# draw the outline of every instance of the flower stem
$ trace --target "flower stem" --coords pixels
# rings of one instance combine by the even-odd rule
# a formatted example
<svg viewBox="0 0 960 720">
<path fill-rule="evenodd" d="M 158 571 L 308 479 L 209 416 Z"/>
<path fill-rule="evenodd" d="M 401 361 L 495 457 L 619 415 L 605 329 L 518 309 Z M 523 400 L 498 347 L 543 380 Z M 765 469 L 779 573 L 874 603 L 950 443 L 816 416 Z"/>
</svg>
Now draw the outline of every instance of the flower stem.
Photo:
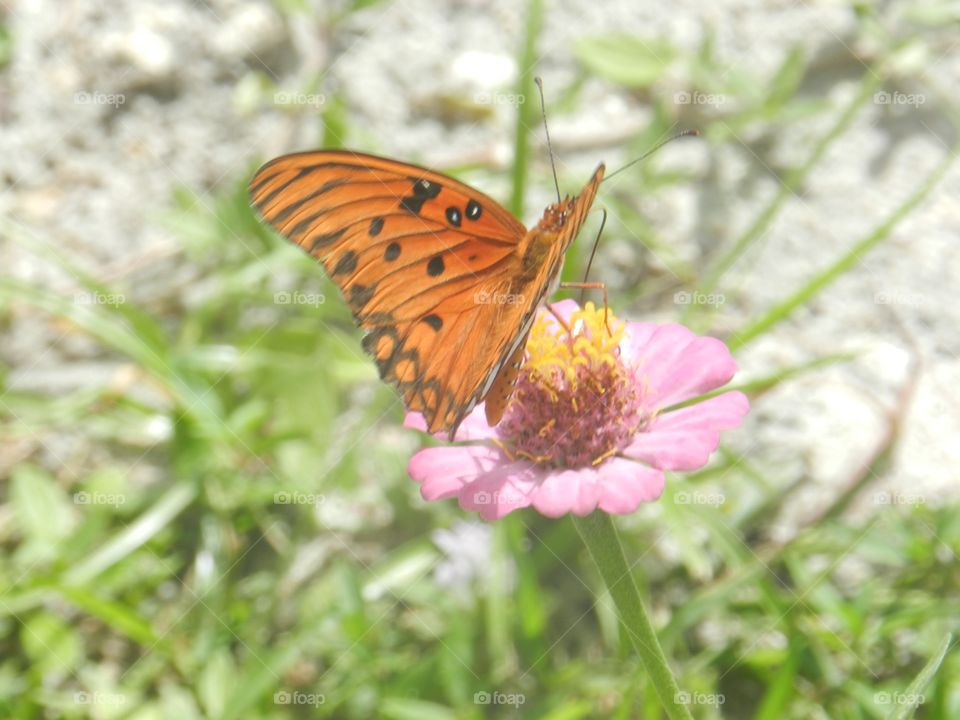
<svg viewBox="0 0 960 720">
<path fill-rule="evenodd" d="M 598 568 L 603 580 L 615 603 L 621 620 L 626 627 L 631 640 L 671 720 L 693 720 L 686 705 L 681 702 L 683 695 L 680 691 L 642 602 L 637 588 L 626 562 L 622 547 L 610 516 L 606 513 L 598 511 L 584 517 L 574 517 L 574 522 Z"/>
</svg>

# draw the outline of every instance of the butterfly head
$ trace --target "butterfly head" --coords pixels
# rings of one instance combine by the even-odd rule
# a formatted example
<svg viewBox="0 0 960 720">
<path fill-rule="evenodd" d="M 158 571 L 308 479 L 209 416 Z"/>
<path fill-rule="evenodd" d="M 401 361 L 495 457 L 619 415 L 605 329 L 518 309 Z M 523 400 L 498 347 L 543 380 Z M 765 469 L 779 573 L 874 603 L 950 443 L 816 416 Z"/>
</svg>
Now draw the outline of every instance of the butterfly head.
<svg viewBox="0 0 960 720">
<path fill-rule="evenodd" d="M 568 196 L 559 202 L 550 204 L 544 211 L 543 215 L 535 228 L 542 233 L 557 233 L 561 231 L 566 223 L 574 206 L 575 199 Z"/>
<path fill-rule="evenodd" d="M 579 195 L 573 196 L 568 195 L 558 202 L 548 205 L 535 229 L 542 233 L 561 233 L 571 224 L 574 228 L 574 234 L 582 223 L 583 217 L 592 204 L 598 186 L 602 179 L 605 167 L 602 163 L 595 171 L 591 179 L 584 188 Z"/>
</svg>

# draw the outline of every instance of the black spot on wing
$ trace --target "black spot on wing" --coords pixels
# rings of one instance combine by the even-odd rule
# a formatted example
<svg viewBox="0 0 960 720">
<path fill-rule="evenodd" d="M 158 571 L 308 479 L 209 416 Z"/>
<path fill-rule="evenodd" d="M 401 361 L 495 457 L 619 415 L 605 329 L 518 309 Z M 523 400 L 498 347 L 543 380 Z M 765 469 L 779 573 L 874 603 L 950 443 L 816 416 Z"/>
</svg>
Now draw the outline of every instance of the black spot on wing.
<svg viewBox="0 0 960 720">
<path fill-rule="evenodd" d="M 318 198 L 330 190 L 345 184 L 348 180 L 342 179 L 327 181 L 321 187 L 289 204 L 271 218 L 271 222 L 278 223 L 285 220 L 309 202 Z M 265 207 L 273 200 L 274 196 L 285 190 L 288 185 L 285 185 L 271 193 L 261 201 L 260 206 Z"/>
<path fill-rule="evenodd" d="M 427 274 L 432 277 L 435 277 L 441 275 L 445 269 L 444 261 L 440 255 L 437 255 L 430 259 L 427 265 Z"/>
<path fill-rule="evenodd" d="M 383 228 L 384 224 L 384 217 L 376 217 L 371 220 L 368 230 L 368 234 L 371 238 L 379 235 Z"/>
<path fill-rule="evenodd" d="M 355 315 L 359 315 L 362 311 L 364 306 L 371 300 L 376 290 L 376 286 L 367 286 L 360 284 L 353 284 L 348 291 L 348 304 Z"/>
<path fill-rule="evenodd" d="M 392 361 L 400 346 L 400 341 L 396 328 L 389 326 L 376 328 L 364 336 L 361 343 L 364 350 L 375 358 L 381 379 L 385 379 L 390 369 Z"/>
<path fill-rule="evenodd" d="M 413 182 L 412 189 L 413 195 L 402 198 L 400 204 L 401 208 L 415 215 L 419 214 L 425 202 L 438 196 L 442 189 L 441 185 L 426 179 L 416 179 L 410 178 Z"/>
<path fill-rule="evenodd" d="M 415 196 L 431 199 L 437 197 L 440 193 L 442 189 L 441 185 L 426 179 L 414 180 L 413 188 L 413 192 Z"/>
<path fill-rule="evenodd" d="M 392 242 L 386 249 L 384 255 L 384 259 L 391 262 L 396 260 L 400 256 L 401 252 L 401 247 L 397 242 Z"/>
<path fill-rule="evenodd" d="M 356 253 L 352 250 L 349 250 L 342 255 L 341 255 L 332 272 L 333 276 L 348 274 L 352 273 L 356 269 L 358 260 Z"/>
<path fill-rule="evenodd" d="M 431 314 L 424 317 L 422 320 L 431 327 L 434 331 L 438 332 L 442 329 L 443 325 L 443 321 L 439 316 L 435 314 Z"/>
<path fill-rule="evenodd" d="M 308 238 L 310 243 L 309 251 L 312 255 L 324 247 L 337 241 L 343 234 L 347 228 L 342 228 L 331 233 L 323 234 Z M 290 232 L 291 236 L 296 237 L 296 232 Z"/>
<path fill-rule="evenodd" d="M 418 215 L 422 209 L 423 204 L 428 198 L 411 196 L 402 198 L 400 204 L 400 208 L 414 215 Z"/>
</svg>

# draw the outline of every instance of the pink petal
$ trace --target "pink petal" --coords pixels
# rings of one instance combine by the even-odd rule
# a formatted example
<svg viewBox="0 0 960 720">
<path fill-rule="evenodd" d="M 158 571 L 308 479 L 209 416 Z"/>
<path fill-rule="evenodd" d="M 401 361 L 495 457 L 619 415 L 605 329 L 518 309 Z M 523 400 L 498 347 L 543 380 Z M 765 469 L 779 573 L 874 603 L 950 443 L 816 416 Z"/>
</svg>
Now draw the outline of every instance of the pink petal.
<svg viewBox="0 0 960 720">
<path fill-rule="evenodd" d="M 553 309 L 565 322 L 570 323 L 574 312 L 580 309 L 579 303 L 572 299 L 564 299 L 559 301 L 549 303 Z M 550 317 L 554 317 L 552 313 L 548 310 L 544 309 Z"/>
<path fill-rule="evenodd" d="M 731 391 L 691 406 L 658 416 L 647 430 L 638 434 L 622 454 L 663 470 L 695 470 L 706 464 L 710 454 L 718 447 L 720 430 L 738 427 L 749 408 L 749 402 L 743 393 Z"/>
<path fill-rule="evenodd" d="M 485 440 L 498 437 L 495 428 L 489 426 L 486 421 L 484 405 L 481 403 L 466 416 L 457 430 L 455 441 L 468 441 Z M 426 421 L 420 412 L 408 412 L 405 416 L 403 426 L 426 433 L 427 429 Z M 448 441 L 447 433 L 441 431 L 433 436 L 440 440 Z"/>
<path fill-rule="evenodd" d="M 687 400 L 726 384 L 736 372 L 736 365 L 727 347 L 722 341 L 709 337 L 699 337 L 686 327 L 674 324 L 654 326 L 648 324 L 630 323 L 623 344 L 625 357 L 638 367 L 638 376 L 647 388 L 649 406 L 662 408 Z"/>
<path fill-rule="evenodd" d="M 641 503 L 656 500 L 663 491 L 665 480 L 661 471 L 624 458 L 614 457 L 607 460 L 598 467 L 600 493 L 599 508 L 606 512 L 616 514 L 626 514 L 634 512 Z"/>
<path fill-rule="evenodd" d="M 429 501 L 455 496 L 466 486 L 482 476 L 496 469 L 506 459 L 498 447 L 485 445 L 455 445 L 450 446 L 427 448 L 419 451 L 412 456 L 408 464 L 408 472 L 412 479 L 421 484 L 421 495 Z"/>
<path fill-rule="evenodd" d="M 623 359 L 628 362 L 636 362 L 643 354 L 643 350 L 650 338 L 662 325 L 654 323 L 631 322 L 627 322 L 625 334 L 620 346 Z"/>
<path fill-rule="evenodd" d="M 540 513 L 549 517 L 559 517 L 570 512 L 580 515 L 587 515 L 597 507 L 600 491 L 597 480 L 598 473 L 595 468 L 589 468 L 554 470 L 548 474 L 532 496 L 533 507 Z"/>
<path fill-rule="evenodd" d="M 489 521 L 498 519 L 513 511 L 530 505 L 531 495 L 542 481 L 544 473 L 529 461 L 506 461 L 489 472 L 480 476 L 473 482 L 463 488 L 459 494 L 459 503 L 462 509 L 479 512 L 482 518 Z"/>
</svg>

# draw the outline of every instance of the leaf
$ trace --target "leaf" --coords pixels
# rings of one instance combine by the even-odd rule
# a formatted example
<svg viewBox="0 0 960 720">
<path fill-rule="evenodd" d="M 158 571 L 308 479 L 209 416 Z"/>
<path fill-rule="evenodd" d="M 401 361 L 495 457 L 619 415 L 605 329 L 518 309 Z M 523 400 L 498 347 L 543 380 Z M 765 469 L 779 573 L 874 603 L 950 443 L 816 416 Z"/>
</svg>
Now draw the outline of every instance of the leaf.
<svg viewBox="0 0 960 720">
<path fill-rule="evenodd" d="M 104 570 L 118 562 L 154 537 L 192 502 L 197 492 L 195 486 L 184 482 L 173 487 L 147 511 L 142 514 L 132 523 L 124 528 L 81 562 L 69 570 L 64 576 L 65 583 L 71 585 L 80 585 L 91 580 Z"/>
<path fill-rule="evenodd" d="M 948 633 L 941 644 L 939 649 L 904 692 L 897 698 L 902 698 L 903 702 L 895 703 L 894 707 L 888 715 L 886 720 L 910 720 L 914 715 L 917 708 L 925 699 L 923 693 L 933 679 L 943 662 L 952 642 L 952 635 Z"/>
<path fill-rule="evenodd" d="M 612 35 L 591 37 L 578 39 L 574 46 L 574 54 L 587 70 L 612 82 L 632 88 L 641 88 L 648 87 L 661 77 L 676 55 L 674 48 L 669 44 L 661 40 L 641 38 L 633 35 L 614 34 Z"/>
<path fill-rule="evenodd" d="M 269 648 L 258 647 L 249 649 L 252 655 L 242 673 L 237 675 L 236 686 L 223 712 L 222 720 L 260 716 L 253 713 L 252 708 L 277 685 L 278 681 L 303 654 L 301 647 L 307 639 L 296 635 Z M 296 695 L 299 704 L 306 703 L 314 707 L 325 702 L 326 698 L 324 694 L 311 691 Z M 280 694 L 290 694 L 285 690 L 280 690 Z M 278 702 L 274 694 L 274 703 Z"/>
<path fill-rule="evenodd" d="M 796 44 L 787 55 L 771 81 L 768 95 L 765 102 L 769 111 L 770 110 L 779 108 L 793 98 L 804 76 L 806 69 L 806 59 L 802 45 Z"/>
<path fill-rule="evenodd" d="M 22 464 L 13 471 L 10 493 L 12 508 L 18 526 L 28 545 L 26 553 L 34 561 L 54 557 L 59 544 L 70 532 L 74 525 L 75 519 L 65 494 L 49 474 L 34 465 Z"/>
<path fill-rule="evenodd" d="M 379 709 L 380 716 L 392 720 L 456 720 L 457 716 L 453 711 L 441 705 L 424 701 L 393 697 L 384 699 Z"/>
<path fill-rule="evenodd" d="M 236 688 L 235 680 L 237 672 L 232 656 L 225 650 L 221 649 L 213 652 L 211 656 L 207 658 L 199 675 L 197 687 L 200 699 L 208 717 L 221 717 L 227 705 L 228 700 L 234 696 Z"/>
<path fill-rule="evenodd" d="M 21 641 L 24 653 L 32 662 L 34 672 L 43 674 L 52 673 L 71 673 L 82 657 L 81 643 L 73 628 L 51 613 L 44 612 L 32 617 L 23 624 L 21 635 Z"/>
<path fill-rule="evenodd" d="M 168 650 L 166 640 L 156 635 L 148 622 L 130 608 L 118 602 L 101 598 L 84 588 L 70 587 L 57 587 L 56 590 L 75 606 L 89 615 L 97 618 L 115 630 L 129 637 L 154 653 L 160 650 Z"/>
<path fill-rule="evenodd" d="M 375 601 L 391 593 L 402 593 L 428 573 L 436 562 L 437 553 L 430 548 L 420 544 L 414 544 L 408 548 L 394 553 L 390 558 L 373 569 L 362 591 L 363 599 L 369 602 Z"/>
</svg>

